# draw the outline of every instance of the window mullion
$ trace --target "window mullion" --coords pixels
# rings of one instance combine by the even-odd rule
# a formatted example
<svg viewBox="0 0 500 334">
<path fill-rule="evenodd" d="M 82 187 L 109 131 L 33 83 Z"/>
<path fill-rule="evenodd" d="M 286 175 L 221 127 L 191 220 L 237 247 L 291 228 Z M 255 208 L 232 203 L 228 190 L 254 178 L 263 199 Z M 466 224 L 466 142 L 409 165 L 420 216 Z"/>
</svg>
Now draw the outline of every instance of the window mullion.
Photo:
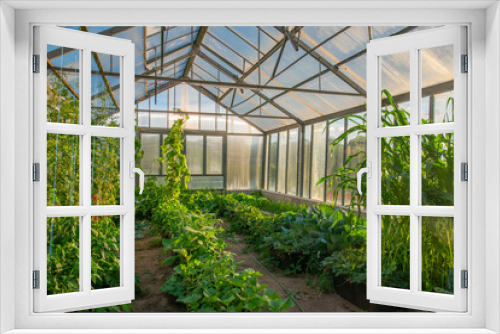
<svg viewBox="0 0 500 334">
<path fill-rule="evenodd" d="M 420 181 L 421 170 L 420 165 L 420 151 L 419 136 L 414 132 L 414 128 L 419 124 L 419 112 L 420 108 L 419 89 L 420 76 L 419 65 L 419 50 L 413 47 L 410 51 L 410 127 L 411 131 L 410 136 L 410 205 L 411 209 L 410 220 L 410 292 L 415 293 L 420 290 L 420 256 L 421 258 L 420 250 L 421 246 L 420 237 L 420 217 L 414 212 L 414 208 L 419 205 Z"/>
<path fill-rule="evenodd" d="M 80 96 L 82 124 L 87 128 L 86 134 L 82 135 L 82 142 L 80 166 L 81 170 L 80 175 L 80 183 L 82 186 L 81 202 L 83 206 L 89 210 L 80 220 L 80 265 L 82 270 L 80 270 L 80 288 L 85 292 L 90 293 L 91 289 L 91 220 L 90 211 L 92 191 L 91 154 L 91 134 L 90 130 L 91 120 L 91 50 L 87 48 L 83 50 L 82 79 L 82 93 Z"/>
</svg>

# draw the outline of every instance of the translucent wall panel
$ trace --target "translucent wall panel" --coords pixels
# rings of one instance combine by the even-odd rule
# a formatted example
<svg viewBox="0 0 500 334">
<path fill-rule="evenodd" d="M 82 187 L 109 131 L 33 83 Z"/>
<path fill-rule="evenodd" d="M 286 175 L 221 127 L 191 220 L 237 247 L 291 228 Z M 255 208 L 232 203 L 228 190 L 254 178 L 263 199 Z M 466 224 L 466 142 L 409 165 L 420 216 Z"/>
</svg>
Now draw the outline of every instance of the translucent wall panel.
<svg viewBox="0 0 500 334">
<path fill-rule="evenodd" d="M 350 156 L 354 156 L 353 157 L 348 167 L 355 169 L 356 171 L 365 166 L 364 162 L 366 155 L 366 134 L 358 131 L 351 134 L 347 137 L 346 150 L 346 161 Z M 349 205 L 355 190 L 346 190 L 344 196 L 344 205 Z M 359 120 L 353 121 L 349 120 L 347 124 L 347 130 L 363 122 Z M 366 113 L 360 113 L 356 115 L 366 117 Z M 353 173 L 351 177 L 356 177 L 355 173 Z"/>
<path fill-rule="evenodd" d="M 263 140 L 263 136 L 227 136 L 227 189 L 260 189 L 261 185 L 262 171 L 262 160 Z M 277 153 L 277 135 L 276 137 L 276 155 Z"/>
<path fill-rule="evenodd" d="M 215 116 L 200 116 L 200 130 L 216 131 L 216 121 Z"/>
<path fill-rule="evenodd" d="M 328 144 L 327 167 L 327 175 L 333 175 L 337 170 L 343 166 L 344 162 L 344 158 L 345 140 L 341 140 L 337 145 L 333 146 L 332 143 L 344 133 L 345 123 L 345 119 L 340 119 L 330 124 L 328 131 L 328 139 L 327 146 Z M 342 181 L 338 178 L 333 178 L 328 182 L 327 189 L 327 201 L 331 201 L 335 204 L 339 205 L 343 205 L 343 190 L 338 191 L 336 187 Z"/>
<path fill-rule="evenodd" d="M 223 176 L 192 176 L 190 182 L 188 182 L 188 188 L 191 189 L 221 189 L 224 187 Z"/>
<path fill-rule="evenodd" d="M 219 175 L 223 173 L 222 166 L 223 161 L 222 157 L 223 151 L 223 137 L 206 136 L 206 147 L 207 151 L 206 156 L 206 174 L 215 175 Z"/>
<path fill-rule="evenodd" d="M 269 160 L 268 162 L 269 148 L 269 135 L 266 135 L 266 139 L 264 147 L 264 174 L 263 187 L 264 189 L 268 189 L 268 166 Z"/>
<path fill-rule="evenodd" d="M 322 122 L 314 124 L 313 131 L 313 141 L 311 175 L 311 198 L 317 200 L 324 201 L 324 196 L 325 184 L 323 183 L 316 185 L 319 180 L 325 176 L 326 160 L 326 131 L 324 131 L 327 122 Z"/>
<path fill-rule="evenodd" d="M 297 182 L 298 160 L 298 129 L 293 129 L 289 131 L 289 139 L 288 146 L 289 144 L 288 153 L 288 159 L 287 166 L 288 164 L 287 183 L 287 194 L 297 195 Z"/>
<path fill-rule="evenodd" d="M 278 164 L 278 178 L 277 176 L 278 184 L 278 192 L 282 193 L 286 193 L 286 182 L 287 160 L 287 131 L 279 132 L 279 141 Z"/>
<path fill-rule="evenodd" d="M 152 134 L 143 133 L 141 136 L 141 148 L 144 152 L 144 154 L 141 165 L 143 170 L 146 175 L 158 175 L 160 171 L 160 165 L 158 159 L 160 156 L 160 134 Z"/>
<path fill-rule="evenodd" d="M 275 191 L 277 190 L 277 177 L 278 143 L 278 135 L 279 134 L 275 133 L 270 135 L 269 152 L 270 150 L 269 159 L 269 167 L 268 171 L 269 175 L 268 174 L 269 181 L 268 179 L 269 185 L 268 190 Z M 229 157 L 229 150 L 228 155 Z"/>
<path fill-rule="evenodd" d="M 167 128 L 167 113 L 159 112 L 153 112 L 151 113 L 150 114 L 150 127 L 157 128 Z"/>
<path fill-rule="evenodd" d="M 166 166 L 167 168 L 166 164 L 162 164 L 162 175 L 166 175 Z M 163 145 L 164 142 L 167 137 L 167 134 L 163 134 L 162 137 L 161 141 L 161 145 Z M 164 155 L 163 154 L 163 153 L 161 149 L 161 146 L 160 149 L 160 154 Z"/>
<path fill-rule="evenodd" d="M 203 136 L 198 136 L 188 135 L 185 142 L 186 144 L 186 158 L 188 167 L 192 175 L 198 175 L 203 174 L 204 167 L 203 165 L 204 149 L 203 140 Z"/>
<path fill-rule="evenodd" d="M 228 118 L 227 131 L 230 133 L 255 133 L 257 134 L 262 133 L 254 127 L 248 124 L 247 122 L 240 118 L 236 116 L 229 116 Z"/>
<path fill-rule="evenodd" d="M 190 111 L 199 112 L 199 92 L 194 89 L 186 84 L 181 84 L 173 88 L 175 94 L 174 109 L 177 111 Z"/>
<path fill-rule="evenodd" d="M 309 125 L 305 127 L 303 141 L 304 148 L 303 151 L 303 165 L 304 163 L 303 172 L 303 198 L 309 198 L 310 190 L 310 175 L 311 153 L 312 127 L 313 126 Z"/>
<path fill-rule="evenodd" d="M 139 127 L 149 127 L 149 112 L 138 112 L 138 119 L 137 123 Z"/>
</svg>

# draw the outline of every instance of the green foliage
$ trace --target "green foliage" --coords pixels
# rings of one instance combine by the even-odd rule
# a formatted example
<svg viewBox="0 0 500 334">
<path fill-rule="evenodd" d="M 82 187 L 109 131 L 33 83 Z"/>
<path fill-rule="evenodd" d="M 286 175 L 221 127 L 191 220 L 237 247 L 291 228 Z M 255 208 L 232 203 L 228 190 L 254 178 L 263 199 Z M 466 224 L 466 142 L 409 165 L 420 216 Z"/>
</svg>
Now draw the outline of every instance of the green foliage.
<svg viewBox="0 0 500 334">
<path fill-rule="evenodd" d="M 47 293 L 51 295 L 79 291 L 80 249 L 80 217 L 59 217 L 47 219 Z M 80 204 L 80 159 L 80 143 L 79 136 L 55 134 L 47 134 L 47 206 L 76 206 Z M 93 216 L 91 222 L 91 282 L 93 290 L 120 286 L 120 223 L 119 216 Z M 115 205 L 120 203 L 120 139 L 93 136 L 91 145 L 92 173 L 92 181 L 91 185 L 93 205 Z M 48 78 L 47 103 L 47 121 L 52 122 L 78 124 L 80 120 L 78 100 L 64 83 L 53 74 Z M 115 120 L 101 117 L 93 110 L 93 125 L 119 126 Z M 132 306 L 122 305 L 108 308 L 100 308 L 92 311 L 106 312 L 111 311 L 130 311 Z M 102 117 L 105 111 L 102 107 L 99 111 Z"/>
<path fill-rule="evenodd" d="M 422 158 L 422 205 L 453 205 L 454 150 L 452 134 L 421 136 Z M 453 293 L 453 260 L 452 237 L 453 225 L 445 218 L 440 218 L 442 222 L 422 233 L 423 241 L 422 283 L 424 291 L 432 291 L 444 293 Z M 410 200 L 410 174 L 410 144 L 409 137 L 381 138 L 381 196 L 383 205 L 410 205 Z M 381 230 L 382 238 L 382 285 L 404 288 L 409 288 L 409 254 L 410 250 L 408 217 L 384 216 Z M 356 164 L 352 163 L 358 156 L 350 156 L 344 165 L 333 173 L 320 180 L 334 188 L 336 197 L 344 191 L 353 192 L 353 199 L 350 204 L 350 209 L 362 216 L 361 209 L 366 207 L 366 180 L 362 180 L 363 196 L 355 190 L 357 183 L 356 172 L 366 165 L 366 155 L 359 153 L 363 157 Z M 366 250 L 364 246 L 353 248 L 347 248 L 333 254 L 323 261 L 323 265 L 331 271 L 333 276 L 342 277 L 349 282 L 363 282 L 366 278 Z M 409 112 L 399 106 L 388 91 L 384 90 L 388 103 L 381 111 L 382 127 L 409 126 Z M 349 136 L 366 136 L 366 118 L 355 115 L 344 116 L 354 125 L 331 143 L 332 152 Z M 420 124 L 429 124 L 428 120 L 422 119 Z M 453 106 L 453 99 L 447 102 Z"/>
<path fill-rule="evenodd" d="M 258 276 L 262 275 L 252 269 L 238 271 L 239 263 L 235 263 L 233 254 L 224 250 L 228 245 L 217 235 L 223 232 L 222 228 L 214 227 L 219 221 L 211 214 L 194 213 L 184 205 L 176 201 L 170 201 L 161 205 L 154 213 L 152 221 L 165 237 L 163 241 L 164 251 L 174 254 L 164 261 L 164 265 L 175 264 L 174 272 L 162 286 L 162 291 L 177 296 L 177 301 L 185 303 L 190 311 L 205 312 L 251 312 L 264 311 L 279 312 L 294 306 L 290 299 L 284 300 L 274 291 L 258 283 Z"/>
<path fill-rule="evenodd" d="M 182 192 L 187 191 L 187 183 L 190 179 L 190 173 L 187 164 L 186 158 L 183 152 L 184 137 L 183 136 L 183 127 L 189 116 L 185 114 L 175 121 L 170 130 L 161 147 L 162 155 L 158 160 L 161 163 L 166 167 L 166 173 L 164 181 L 163 193 L 165 201 L 177 200 Z"/>
<path fill-rule="evenodd" d="M 290 203 L 278 202 L 274 202 L 268 199 L 257 192 L 251 195 L 248 195 L 244 193 L 239 193 L 234 196 L 235 199 L 241 203 L 253 206 L 258 208 L 263 211 L 276 214 L 287 212 L 298 212 L 306 209 L 306 205 L 295 205 Z"/>
<path fill-rule="evenodd" d="M 47 239 L 48 254 L 47 259 L 47 288 L 48 294 L 58 294 L 79 291 L 79 219 L 72 217 L 63 217 L 59 218 L 49 218 L 47 222 L 47 228 L 53 236 Z M 119 286 L 120 282 L 119 240 L 120 242 L 119 217 L 99 217 L 93 217 L 91 231 L 92 289 L 100 289 Z"/>
</svg>

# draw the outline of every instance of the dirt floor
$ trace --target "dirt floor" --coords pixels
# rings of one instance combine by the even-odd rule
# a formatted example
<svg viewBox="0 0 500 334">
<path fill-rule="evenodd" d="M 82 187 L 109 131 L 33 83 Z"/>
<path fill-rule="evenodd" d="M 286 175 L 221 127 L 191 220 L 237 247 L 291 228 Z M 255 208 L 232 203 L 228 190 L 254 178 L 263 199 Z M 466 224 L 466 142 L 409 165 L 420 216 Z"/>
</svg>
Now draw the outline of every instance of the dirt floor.
<svg viewBox="0 0 500 334">
<path fill-rule="evenodd" d="M 334 293 L 325 293 L 311 286 L 307 281 L 314 281 L 314 277 L 305 274 L 287 275 L 279 268 L 272 268 L 272 270 L 266 270 L 258 259 L 258 257 L 245 243 L 243 236 L 234 235 L 234 239 L 228 239 L 229 247 L 225 249 L 234 253 L 236 262 L 243 262 L 238 269 L 244 270 L 248 268 L 252 268 L 263 275 L 259 278 L 259 282 L 278 292 L 284 298 L 289 297 L 283 286 L 293 296 L 302 309 L 296 306 L 286 311 L 289 312 L 318 312 L 362 312 L 361 309 Z"/>
<path fill-rule="evenodd" d="M 140 277 L 139 291 L 136 290 L 136 298 L 132 303 L 135 312 L 186 312 L 186 308 L 184 304 L 175 302 L 175 297 L 161 292 L 161 286 L 172 273 L 173 275 L 173 270 L 171 266 L 165 266 L 161 265 L 162 261 L 168 256 L 162 253 L 161 237 L 145 237 L 140 239 L 136 239 L 135 246 L 135 257 L 136 261 L 135 265 L 136 275 Z"/>
<path fill-rule="evenodd" d="M 226 250 L 234 253 L 237 262 L 242 262 L 239 269 L 244 270 L 250 267 L 264 275 L 259 278 L 259 282 L 278 292 L 284 299 L 288 296 L 283 287 L 292 294 L 304 312 L 358 312 L 363 311 L 335 293 L 324 293 L 312 287 L 307 282 L 315 279 L 305 274 L 291 275 L 285 275 L 281 269 L 272 268 L 272 275 L 258 262 L 257 255 L 248 248 L 242 236 L 234 235 L 234 238 L 228 239 L 229 246 Z M 173 272 L 172 266 L 165 267 L 160 264 L 167 256 L 162 253 L 161 239 L 157 237 L 145 237 L 136 240 L 136 273 L 141 280 L 139 284 L 140 290 L 136 292 L 136 299 L 132 302 L 135 312 L 186 312 L 185 305 L 176 302 L 174 297 L 161 292 L 160 287 Z M 290 312 L 302 312 L 297 305 L 287 311 Z M 281 282 L 281 286 L 277 281 Z"/>
</svg>

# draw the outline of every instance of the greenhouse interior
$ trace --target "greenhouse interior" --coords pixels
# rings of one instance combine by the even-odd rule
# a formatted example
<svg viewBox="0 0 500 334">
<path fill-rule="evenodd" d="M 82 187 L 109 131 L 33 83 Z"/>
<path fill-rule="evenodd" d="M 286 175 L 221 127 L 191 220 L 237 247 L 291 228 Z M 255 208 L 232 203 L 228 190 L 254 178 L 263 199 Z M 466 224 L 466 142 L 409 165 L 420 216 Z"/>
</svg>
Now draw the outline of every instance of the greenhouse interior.
<svg viewBox="0 0 500 334">
<path fill-rule="evenodd" d="M 358 193 L 356 173 L 366 165 L 367 46 L 371 40 L 417 32 L 434 27 L 400 26 L 74 26 L 65 28 L 129 40 L 135 44 L 135 164 L 147 175 L 143 194 L 135 193 L 135 299 L 133 303 L 92 309 L 84 312 L 409 312 L 414 310 L 370 303 L 366 296 L 366 195 Z M 80 53 L 74 49 L 50 45 L 47 51 L 47 122 L 78 124 L 80 84 L 78 75 Z M 421 52 L 422 76 L 421 115 L 423 124 L 453 122 L 453 49 L 445 45 Z M 70 217 L 47 219 L 47 294 L 52 295 L 78 291 L 78 221 Z M 428 217 L 423 224 L 421 291 L 453 295 L 453 218 Z M 79 201 L 79 141 L 76 135 L 47 134 L 47 206 L 73 205 Z M 453 134 L 426 135 L 422 142 L 422 192 L 427 205 L 453 205 Z M 123 65 L 118 56 L 92 52 L 92 125 L 120 126 L 120 72 Z M 92 290 L 120 286 L 120 216 L 92 217 Z M 381 109 L 384 126 L 408 125 L 410 112 L 410 53 L 397 53 L 381 59 L 382 102 Z M 388 288 L 409 289 L 409 218 L 404 216 L 383 216 L 382 227 L 381 283 Z M 113 205 L 120 202 L 120 139 L 92 137 L 92 204 Z M 409 204 L 409 136 L 382 138 L 382 199 L 385 204 Z"/>
</svg>

